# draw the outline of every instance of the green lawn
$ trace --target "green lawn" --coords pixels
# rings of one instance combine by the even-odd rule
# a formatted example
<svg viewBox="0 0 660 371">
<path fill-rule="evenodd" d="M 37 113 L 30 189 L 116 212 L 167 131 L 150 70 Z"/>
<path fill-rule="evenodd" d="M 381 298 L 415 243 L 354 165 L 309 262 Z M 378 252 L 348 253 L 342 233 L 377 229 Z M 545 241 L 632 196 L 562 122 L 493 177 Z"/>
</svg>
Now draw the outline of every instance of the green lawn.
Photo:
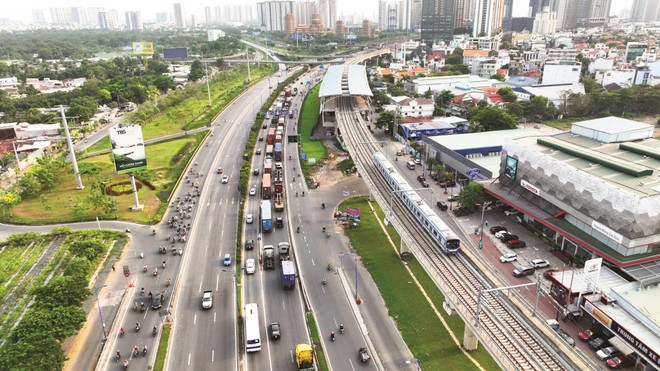
<svg viewBox="0 0 660 371">
<path fill-rule="evenodd" d="M 100 210 L 93 210 L 85 199 L 90 193 L 90 185 L 94 179 L 108 179 L 109 185 L 130 180 L 127 174 L 117 175 L 109 154 L 85 158 L 78 163 L 97 163 L 101 168 L 102 172 L 92 178 L 82 175 L 83 184 L 88 188 L 81 190 L 76 190 L 75 179 L 71 173 L 63 174 L 58 183 L 53 184 L 51 188 L 46 190 L 38 197 L 25 199 L 20 203 L 11 209 L 12 223 L 49 223 L 68 222 L 81 220 L 102 219 L 114 219 L 114 212 L 105 213 Z M 196 148 L 207 133 L 197 133 L 182 138 L 145 146 L 149 170 L 154 170 L 156 174 L 155 179 L 149 180 L 157 188 L 153 190 L 144 185 L 138 192 L 139 202 L 145 206 L 142 211 L 133 212 L 128 209 L 134 204 L 132 194 L 123 195 L 112 197 L 116 203 L 117 215 L 118 219 L 150 224 L 158 221 L 163 213 L 165 204 L 159 199 L 160 192 L 171 190 Z"/>
<path fill-rule="evenodd" d="M 311 139 L 312 133 L 318 122 L 320 106 L 320 100 L 318 94 L 320 87 L 320 83 L 313 87 L 305 97 L 300 113 L 299 124 L 299 130 L 302 140 L 302 152 L 306 154 L 308 160 L 313 158 L 317 163 L 327 156 L 327 151 L 322 141 Z M 302 166 L 306 176 L 307 176 L 315 164 L 306 161 Z"/>
<path fill-rule="evenodd" d="M 340 205 L 341 211 L 349 206 L 361 209 L 361 220 L 359 228 L 345 230 L 355 251 L 359 254 L 364 266 L 368 269 L 385 301 L 390 315 L 395 319 L 404 339 L 417 359 L 421 360 L 422 367 L 426 370 L 474 370 L 478 369 L 462 352 L 454 343 L 439 319 L 435 315 L 429 304 L 413 282 L 398 255 L 392 249 L 374 215 L 370 210 L 365 196 L 348 200 Z M 406 262 L 415 276 L 458 338 L 462 341 L 464 325 L 458 316 L 447 317 L 442 307 L 443 296 L 415 259 Z M 480 348 L 470 353 L 484 369 L 493 370 L 500 369 L 484 348 Z M 387 230 L 398 249 L 400 239 L 393 227 L 389 226 Z M 377 204 L 371 203 L 381 221 L 383 214 Z"/>
</svg>

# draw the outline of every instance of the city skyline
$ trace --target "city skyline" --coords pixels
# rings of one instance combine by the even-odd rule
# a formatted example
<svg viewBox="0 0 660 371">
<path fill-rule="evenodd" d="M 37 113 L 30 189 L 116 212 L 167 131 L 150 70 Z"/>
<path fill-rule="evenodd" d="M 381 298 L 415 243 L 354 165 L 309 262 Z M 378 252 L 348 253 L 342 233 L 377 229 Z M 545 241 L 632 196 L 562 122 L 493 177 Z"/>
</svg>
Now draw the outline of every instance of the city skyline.
<svg viewBox="0 0 660 371">
<path fill-rule="evenodd" d="M 91 8 L 96 7 L 108 10 L 116 10 L 121 17 L 126 11 L 139 11 L 143 21 L 151 21 L 156 19 L 156 13 L 164 13 L 173 14 L 173 5 L 176 1 L 166 3 L 162 2 L 155 4 L 137 4 L 133 1 L 125 0 L 115 0 L 110 7 L 107 2 L 96 0 L 57 0 L 53 1 L 41 0 L 32 0 L 25 4 L 16 4 L 10 9 L 4 9 L 1 17 L 13 21 L 20 21 L 26 23 L 33 22 L 33 10 L 43 9 L 46 13 L 50 8 L 63 8 L 76 7 Z M 353 2 L 349 0 L 337 0 L 338 16 L 361 14 L 365 18 L 377 21 L 379 0 L 366 0 L 358 2 Z M 185 2 L 181 2 L 186 16 L 195 15 L 199 20 L 204 20 L 205 7 L 244 5 L 252 5 L 256 8 L 257 0 L 250 0 L 242 2 L 238 2 L 199 0 L 190 0 Z M 625 0 L 612 0 L 610 15 L 615 15 L 631 5 Z M 521 16 L 525 14 L 525 3 L 530 0 L 514 0 L 514 16 Z"/>
</svg>

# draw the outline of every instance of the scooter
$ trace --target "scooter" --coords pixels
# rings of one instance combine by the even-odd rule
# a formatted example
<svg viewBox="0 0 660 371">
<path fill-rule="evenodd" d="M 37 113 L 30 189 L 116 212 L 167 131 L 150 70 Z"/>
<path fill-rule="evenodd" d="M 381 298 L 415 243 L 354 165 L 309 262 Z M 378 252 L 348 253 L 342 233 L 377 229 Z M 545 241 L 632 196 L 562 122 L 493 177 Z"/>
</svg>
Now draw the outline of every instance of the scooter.
<svg viewBox="0 0 660 371">
<path fill-rule="evenodd" d="M 144 258 L 144 254 L 142 251 L 140 254 L 140 258 Z"/>
<path fill-rule="evenodd" d="M 322 285 L 326 285 L 327 283 L 327 279 L 324 277 L 322 281 Z"/>
<path fill-rule="evenodd" d="M 124 359 L 123 364 L 124 369 L 126 370 L 128 367 L 129 363 L 128 359 Z"/>
<path fill-rule="evenodd" d="M 143 304 L 145 303 L 141 303 L 140 306 L 140 312 L 144 312 L 146 309 L 145 305 Z"/>
<path fill-rule="evenodd" d="M 155 236 L 156 234 L 156 232 L 154 228 L 152 231 L 152 236 Z"/>
<path fill-rule="evenodd" d="M 336 340 L 335 339 L 335 335 L 334 330 L 332 333 L 331 331 L 331 336 L 330 336 L 332 341 Z"/>
<path fill-rule="evenodd" d="M 343 334 L 344 334 L 345 328 L 344 330 L 344 325 L 342 324 L 340 324 L 339 329 L 340 329 L 340 333 Z"/>
<path fill-rule="evenodd" d="M 143 268 L 143 272 L 146 273 L 148 270 L 148 268 L 146 264 Z"/>
<path fill-rule="evenodd" d="M 156 277 L 158 274 L 157 268 L 154 268 L 153 276 Z"/>
<path fill-rule="evenodd" d="M 136 323 L 135 330 L 137 332 L 139 332 L 140 328 L 140 324 L 138 323 Z"/>
<path fill-rule="evenodd" d="M 327 265 L 327 269 L 328 271 L 332 270 L 332 268 L 331 263 L 328 263 Z"/>
<path fill-rule="evenodd" d="M 154 326 L 152 331 L 152 335 L 155 336 L 156 336 L 158 331 L 156 326 Z"/>
</svg>

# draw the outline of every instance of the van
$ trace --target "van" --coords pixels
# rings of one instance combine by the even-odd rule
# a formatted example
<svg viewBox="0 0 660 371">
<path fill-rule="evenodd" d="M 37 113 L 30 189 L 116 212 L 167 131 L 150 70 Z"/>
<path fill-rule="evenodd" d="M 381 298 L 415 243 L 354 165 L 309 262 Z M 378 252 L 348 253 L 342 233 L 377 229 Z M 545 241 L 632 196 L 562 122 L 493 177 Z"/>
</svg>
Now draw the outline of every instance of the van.
<svg viewBox="0 0 660 371">
<path fill-rule="evenodd" d="M 437 201 L 437 203 L 436 204 L 439 209 L 443 211 L 446 211 L 448 207 L 447 207 L 446 203 L 445 203 L 441 201 Z"/>
<path fill-rule="evenodd" d="M 517 277 L 525 276 L 534 274 L 535 270 L 533 267 L 519 267 L 513 270 L 513 275 Z"/>
<path fill-rule="evenodd" d="M 408 161 L 406 165 L 408 169 L 412 169 L 411 170 L 415 169 L 415 163 L 412 161 Z"/>
</svg>

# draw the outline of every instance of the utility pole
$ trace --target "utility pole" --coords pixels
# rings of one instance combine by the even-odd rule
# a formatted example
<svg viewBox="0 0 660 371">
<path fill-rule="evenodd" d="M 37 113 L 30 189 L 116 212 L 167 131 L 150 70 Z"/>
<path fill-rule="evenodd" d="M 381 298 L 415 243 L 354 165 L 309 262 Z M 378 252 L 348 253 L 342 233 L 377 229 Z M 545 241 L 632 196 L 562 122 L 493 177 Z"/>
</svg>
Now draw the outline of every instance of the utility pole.
<svg viewBox="0 0 660 371">
<path fill-rule="evenodd" d="M 209 108 L 212 107 L 210 91 L 209 83 L 209 79 L 208 72 L 207 63 L 203 56 L 203 54 L 201 54 L 205 69 L 206 81 L 207 90 L 208 100 L 208 106 Z"/>
<path fill-rule="evenodd" d="M 76 189 L 80 190 L 84 189 L 81 178 L 77 163 L 77 161 L 75 157 L 75 153 L 68 127 L 68 124 L 65 116 L 64 107 L 60 105 L 62 119 L 65 133 L 68 147 L 69 149 L 71 160 L 73 166 L 74 174 L 76 181 Z"/>
<path fill-rule="evenodd" d="M 249 55 L 249 50 L 247 46 L 246 47 L 247 64 L 248 78 L 248 82 L 252 81 L 251 80 L 250 68 Z"/>
</svg>

